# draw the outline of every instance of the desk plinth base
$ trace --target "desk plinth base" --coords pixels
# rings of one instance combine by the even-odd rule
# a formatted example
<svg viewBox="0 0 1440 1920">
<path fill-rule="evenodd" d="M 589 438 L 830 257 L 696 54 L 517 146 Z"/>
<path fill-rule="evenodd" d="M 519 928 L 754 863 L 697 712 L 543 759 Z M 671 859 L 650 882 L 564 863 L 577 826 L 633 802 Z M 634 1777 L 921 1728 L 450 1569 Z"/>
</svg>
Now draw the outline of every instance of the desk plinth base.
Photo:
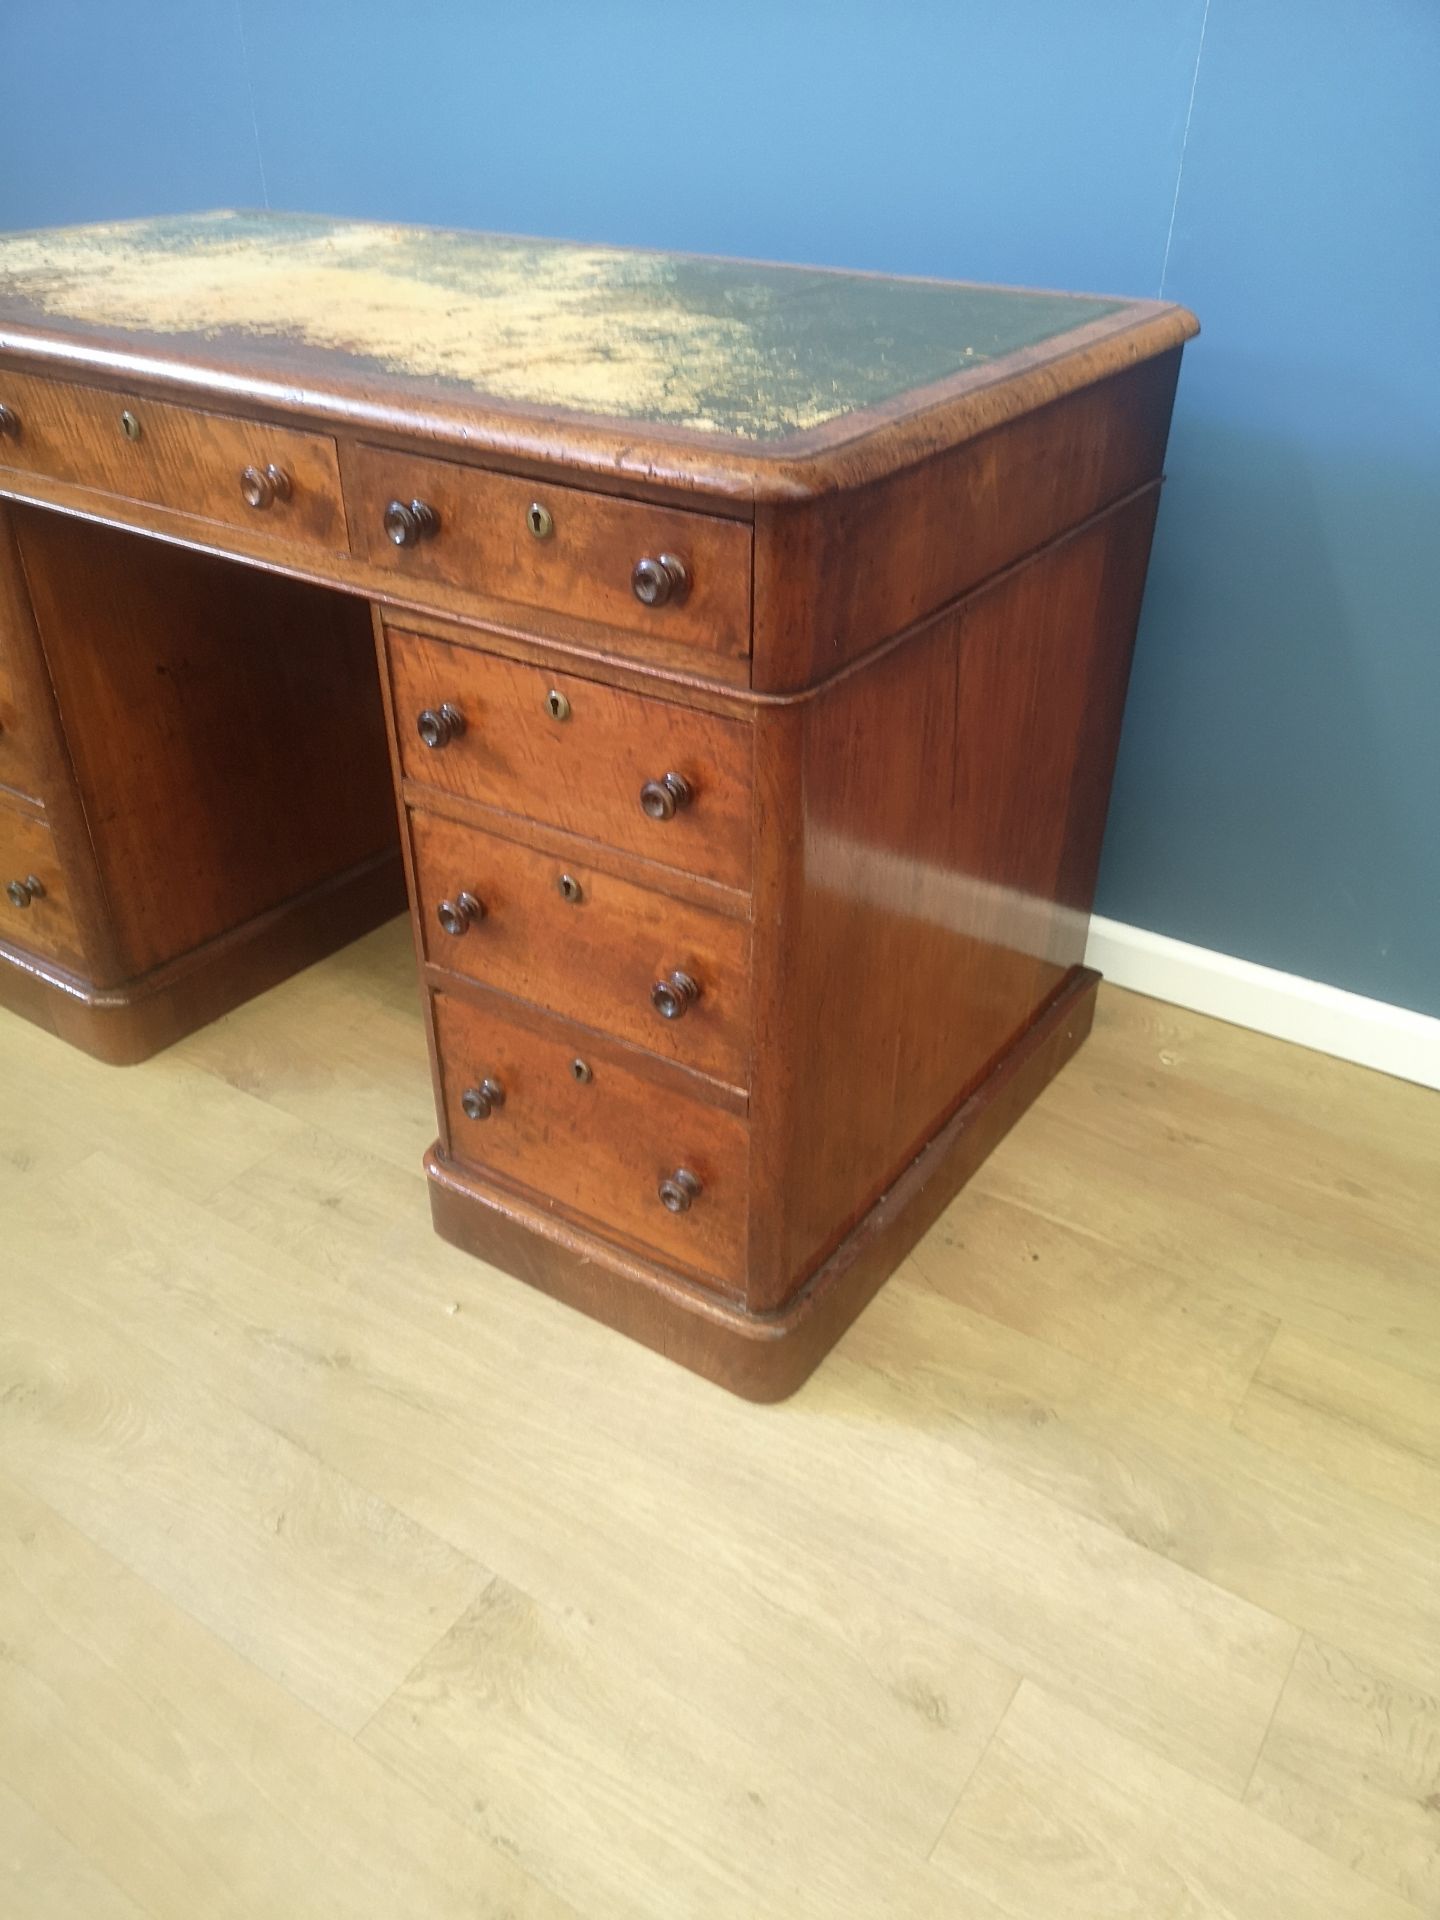
<svg viewBox="0 0 1440 1920">
<path fill-rule="evenodd" d="M 426 1157 L 434 1228 L 444 1239 L 649 1346 L 744 1398 L 763 1403 L 784 1399 L 799 1387 L 1015 1122 L 1083 1042 L 1091 1029 L 1099 974 L 1078 968 L 1067 984 L 828 1259 L 781 1310 L 755 1316 L 658 1266 L 641 1260 L 532 1203 L 486 1188 L 433 1148 Z"/>
<path fill-rule="evenodd" d="M 0 942 L 0 1005 L 110 1065 L 135 1065 L 405 911 L 406 895 L 398 848 L 363 863 L 135 980 L 105 989 L 21 948 Z"/>
</svg>

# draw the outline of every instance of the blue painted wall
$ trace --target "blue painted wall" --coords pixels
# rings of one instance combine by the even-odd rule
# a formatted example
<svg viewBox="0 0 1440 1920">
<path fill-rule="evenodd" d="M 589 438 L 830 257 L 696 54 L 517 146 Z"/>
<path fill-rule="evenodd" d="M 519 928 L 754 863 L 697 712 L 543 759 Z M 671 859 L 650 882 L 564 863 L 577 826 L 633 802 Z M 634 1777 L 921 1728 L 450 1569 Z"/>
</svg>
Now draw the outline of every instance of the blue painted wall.
<svg viewBox="0 0 1440 1920">
<path fill-rule="evenodd" d="M 259 204 L 1175 298 L 1197 309 L 1206 331 L 1188 351 L 1102 876 L 1100 910 L 1141 925 L 1435 1014 L 1440 1007 L 1440 6 L 1426 0 L 1127 0 L 978 0 L 679 5 L 347 0 L 51 0 L 0 6 L 0 227 L 20 227 L 211 205 Z"/>
</svg>

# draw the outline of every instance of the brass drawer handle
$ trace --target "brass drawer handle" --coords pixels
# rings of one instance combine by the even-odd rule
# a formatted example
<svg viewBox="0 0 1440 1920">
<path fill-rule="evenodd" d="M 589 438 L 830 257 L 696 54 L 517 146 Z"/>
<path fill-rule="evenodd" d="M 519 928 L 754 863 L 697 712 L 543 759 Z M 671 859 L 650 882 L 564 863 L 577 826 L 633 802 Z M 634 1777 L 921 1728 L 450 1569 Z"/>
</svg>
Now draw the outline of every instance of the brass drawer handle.
<svg viewBox="0 0 1440 1920">
<path fill-rule="evenodd" d="M 646 607 L 659 608 L 671 603 L 678 604 L 686 597 L 691 583 L 685 561 L 675 555 L 662 553 L 658 556 L 645 556 L 636 562 L 631 575 L 632 590 L 637 600 Z"/>
<path fill-rule="evenodd" d="M 6 887 L 6 895 L 12 905 L 19 909 L 28 909 L 33 899 L 45 898 L 46 890 L 42 882 L 33 874 L 22 880 L 11 880 Z"/>
<path fill-rule="evenodd" d="M 703 1192 L 703 1184 L 691 1170 L 682 1167 L 659 1183 L 658 1196 L 663 1206 L 674 1215 L 687 1212 L 693 1203 Z"/>
<path fill-rule="evenodd" d="M 416 727 L 420 739 L 430 750 L 439 750 L 464 734 L 466 727 L 464 716 L 458 708 L 450 703 L 444 703 L 437 709 L 425 709 L 417 716 Z"/>
<path fill-rule="evenodd" d="M 245 504 L 253 510 L 268 511 L 277 500 L 288 501 L 292 493 L 292 483 L 286 470 L 272 463 L 261 469 L 254 466 L 247 466 L 241 474 L 240 488 Z"/>
<path fill-rule="evenodd" d="M 504 1106 L 505 1094 L 502 1084 L 491 1077 L 485 1077 L 478 1087 L 467 1087 L 461 1097 L 462 1111 L 469 1120 L 478 1121 L 489 1118 L 493 1112 Z"/>
<path fill-rule="evenodd" d="M 479 898 L 469 891 L 460 891 L 453 900 L 446 899 L 439 902 L 437 908 L 437 918 L 441 927 L 446 934 L 455 937 L 463 936 L 471 924 L 483 920 L 486 914 L 486 908 Z"/>
<path fill-rule="evenodd" d="M 398 548 L 417 546 L 421 541 L 432 537 L 439 531 L 440 519 L 438 512 L 426 502 L 416 499 L 406 503 L 397 499 L 390 502 L 384 511 L 383 525 L 386 536 Z"/>
<path fill-rule="evenodd" d="M 690 806 L 694 796 L 694 791 L 689 781 L 679 773 L 667 772 L 661 780 L 645 782 L 640 793 L 640 805 L 643 812 L 654 821 L 667 821 L 673 818 L 677 810 Z"/>
<path fill-rule="evenodd" d="M 18 439 L 21 433 L 21 424 L 19 416 L 8 406 L 0 404 L 0 438 L 8 437 Z"/>
<path fill-rule="evenodd" d="M 699 986 L 689 973 L 676 969 L 654 983 L 650 995 L 652 1005 L 661 1018 L 671 1021 L 681 1019 L 700 996 Z"/>
</svg>

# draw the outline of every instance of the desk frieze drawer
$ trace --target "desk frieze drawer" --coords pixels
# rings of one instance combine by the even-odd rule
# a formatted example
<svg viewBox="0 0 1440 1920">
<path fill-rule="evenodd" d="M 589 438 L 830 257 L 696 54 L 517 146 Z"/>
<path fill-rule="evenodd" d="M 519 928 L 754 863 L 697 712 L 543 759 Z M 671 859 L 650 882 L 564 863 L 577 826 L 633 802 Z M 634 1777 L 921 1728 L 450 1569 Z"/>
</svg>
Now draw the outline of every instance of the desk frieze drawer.
<svg viewBox="0 0 1440 1920">
<path fill-rule="evenodd" d="M 749 723 L 408 632 L 388 629 L 387 640 L 396 729 L 403 772 L 409 779 L 610 844 L 644 858 L 743 889 L 750 880 L 753 737 Z"/>
<path fill-rule="evenodd" d="M 10 806 L 0 805 L 0 939 L 70 968 L 82 967 L 84 958 L 61 866 L 56 858 L 51 831 L 44 821 Z"/>
<path fill-rule="evenodd" d="M 426 956 L 431 962 L 552 1012 L 597 1028 L 739 1089 L 748 1081 L 750 923 L 672 898 L 575 860 L 562 858 L 418 810 L 410 815 L 417 904 Z"/>
<path fill-rule="evenodd" d="M 338 459 L 332 438 L 124 393 L 15 373 L 0 372 L 0 468 L 94 489 L 132 501 L 271 536 L 278 542 L 344 553 L 348 546 Z"/>
<path fill-rule="evenodd" d="M 743 1116 L 644 1076 L 609 1047 L 583 1047 L 542 1023 L 522 1024 L 448 994 L 436 993 L 432 1002 L 446 1127 L 452 1153 L 458 1161 L 523 1186 L 577 1217 L 700 1275 L 730 1294 L 744 1291 L 748 1126 Z"/>
<path fill-rule="evenodd" d="M 735 658 L 749 654 L 752 528 L 746 522 L 641 502 L 409 454 L 361 446 L 348 473 L 350 518 L 357 551 L 397 582 L 436 583 L 498 602 L 627 631 L 648 640 Z"/>
</svg>

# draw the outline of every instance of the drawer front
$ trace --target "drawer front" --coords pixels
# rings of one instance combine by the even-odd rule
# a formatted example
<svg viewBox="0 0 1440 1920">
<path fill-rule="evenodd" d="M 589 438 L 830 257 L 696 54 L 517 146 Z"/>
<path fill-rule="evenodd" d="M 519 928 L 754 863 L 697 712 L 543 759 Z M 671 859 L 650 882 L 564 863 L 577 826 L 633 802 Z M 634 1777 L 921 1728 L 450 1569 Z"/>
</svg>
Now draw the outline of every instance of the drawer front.
<svg viewBox="0 0 1440 1920">
<path fill-rule="evenodd" d="M 45 823 L 12 807 L 0 806 L 0 938 L 71 968 L 83 967 L 83 956 L 64 878 L 55 856 L 51 832 Z"/>
<path fill-rule="evenodd" d="M 389 631 L 388 646 L 396 725 L 403 768 L 407 777 L 622 848 L 643 857 L 742 888 L 749 886 L 753 744 L 749 724 L 403 631 Z M 677 772 L 689 787 L 689 801 L 658 819 L 643 810 L 642 792 Z"/>
<path fill-rule="evenodd" d="M 36 770 L 33 757 L 27 746 L 25 723 L 16 702 L 14 687 L 4 662 L 0 658 L 0 787 L 36 797 Z"/>
<path fill-rule="evenodd" d="M 350 514 L 357 552 L 401 582 L 436 582 L 530 610 L 547 611 L 726 656 L 746 656 L 750 646 L 751 527 L 746 523 L 621 499 L 413 455 L 362 447 L 356 456 Z M 631 583 L 638 562 L 676 556 L 684 565 L 686 585 L 663 604 L 642 605 Z M 403 509 L 418 501 L 432 510 L 434 526 L 399 546 L 386 531 L 386 516 L 395 502 Z M 532 508 L 539 508 L 543 538 L 531 531 Z"/>
<path fill-rule="evenodd" d="M 0 437 L 0 467 L 68 482 L 274 537 L 284 543 L 341 551 L 348 549 L 336 444 L 327 436 L 273 426 L 130 395 L 0 371 L 0 400 L 15 424 Z M 248 474 L 255 492 L 253 505 L 243 491 Z"/>
<path fill-rule="evenodd" d="M 742 1088 L 748 1081 L 749 924 L 668 897 L 600 871 L 419 811 L 410 814 L 418 904 L 426 955 L 432 962 Z M 666 982 L 665 1005 L 682 1005 L 678 1018 L 656 1012 L 651 991 Z M 694 983 L 699 993 L 691 1002 L 670 981 L 678 972 Z M 479 904 L 467 919 L 462 893 Z M 441 917 L 460 930 L 447 933 Z"/>
<path fill-rule="evenodd" d="M 433 1009 L 448 1135 L 455 1158 L 527 1187 L 581 1218 L 720 1283 L 728 1292 L 743 1292 L 749 1128 L 742 1117 L 635 1074 L 614 1052 L 579 1052 L 569 1038 L 539 1033 L 443 993 L 434 996 Z M 672 1213 L 659 1190 L 684 1170 L 698 1183 L 698 1193 L 680 1187 L 688 1206 Z M 488 1078 L 504 1096 L 482 1118 L 480 1105 L 465 1111 L 466 1090 L 481 1091 Z"/>
</svg>

